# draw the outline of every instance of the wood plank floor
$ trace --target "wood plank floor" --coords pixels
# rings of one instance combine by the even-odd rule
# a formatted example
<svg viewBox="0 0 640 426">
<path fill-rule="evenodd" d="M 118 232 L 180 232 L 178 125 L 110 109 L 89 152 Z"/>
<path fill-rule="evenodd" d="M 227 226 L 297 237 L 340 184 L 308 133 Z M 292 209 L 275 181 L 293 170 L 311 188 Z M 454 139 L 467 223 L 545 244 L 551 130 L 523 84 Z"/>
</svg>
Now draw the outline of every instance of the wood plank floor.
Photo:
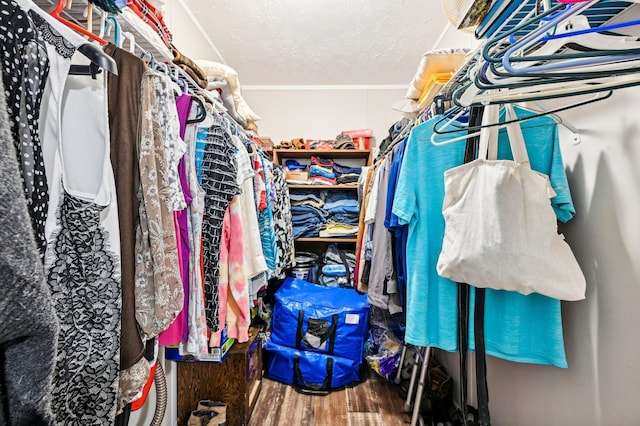
<svg viewBox="0 0 640 426">
<path fill-rule="evenodd" d="M 394 384 L 389 383 L 367 369 L 365 381 L 351 387 L 334 391 L 325 396 L 307 395 L 297 392 L 293 387 L 263 377 L 262 389 L 248 426 L 403 426 L 410 423 L 410 415 L 402 412 L 404 401 L 399 397 Z"/>
</svg>

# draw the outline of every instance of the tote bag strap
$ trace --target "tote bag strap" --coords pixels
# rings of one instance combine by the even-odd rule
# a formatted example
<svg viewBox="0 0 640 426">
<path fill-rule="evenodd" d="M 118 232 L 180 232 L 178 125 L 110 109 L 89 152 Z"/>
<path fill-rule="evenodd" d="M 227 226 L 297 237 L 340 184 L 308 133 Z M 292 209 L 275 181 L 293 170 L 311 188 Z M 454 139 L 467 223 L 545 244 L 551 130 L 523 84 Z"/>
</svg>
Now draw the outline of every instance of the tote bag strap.
<svg viewBox="0 0 640 426">
<path fill-rule="evenodd" d="M 485 158 L 491 160 L 495 160 L 497 156 L 498 126 L 491 126 L 489 127 L 482 127 L 480 133 L 480 137 L 478 151 L 478 158 Z M 482 126 L 487 126 L 498 122 L 500 105 L 489 105 L 484 108 L 482 120 Z"/>
<path fill-rule="evenodd" d="M 521 128 L 518 122 L 517 122 L 506 125 L 510 145 L 515 162 L 520 165 L 525 165 L 530 168 L 529 159 Z M 518 119 L 512 104 L 505 104 L 505 117 L 506 121 L 510 121 Z"/>
</svg>

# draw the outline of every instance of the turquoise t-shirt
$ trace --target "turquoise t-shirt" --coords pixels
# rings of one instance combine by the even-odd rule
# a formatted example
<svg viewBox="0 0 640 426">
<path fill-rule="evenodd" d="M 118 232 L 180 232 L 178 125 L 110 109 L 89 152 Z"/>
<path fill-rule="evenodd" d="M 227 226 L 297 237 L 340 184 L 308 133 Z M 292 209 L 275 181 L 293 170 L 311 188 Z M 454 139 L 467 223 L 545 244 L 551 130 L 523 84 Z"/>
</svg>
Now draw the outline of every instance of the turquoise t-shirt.
<svg viewBox="0 0 640 426">
<path fill-rule="evenodd" d="M 407 245 L 407 266 L 408 272 L 406 341 L 417 346 L 433 346 L 449 351 L 457 351 L 457 284 L 437 274 L 436 267 L 444 233 L 444 219 L 442 215 L 442 205 L 444 197 L 444 171 L 462 164 L 466 142 L 462 140 L 441 146 L 434 146 L 430 141 L 434 123 L 442 117 L 438 116 L 414 128 L 408 142 L 395 196 L 393 211 L 403 223 L 409 223 L 409 237 Z M 536 294 L 525 296 L 515 292 L 487 290 L 485 308 L 485 353 L 513 361 L 554 365 L 560 367 L 566 367 L 559 300 Z M 551 200 L 559 220 L 567 221 L 575 214 L 563 165 L 555 122 L 550 117 L 541 117 L 520 123 L 533 169 L 549 175 L 551 184 L 558 195 Z M 502 159 L 512 159 L 506 131 L 500 129 L 498 157 Z M 470 315 L 470 346 L 473 350 L 473 311 Z M 533 113 L 516 106 L 516 114 L 521 118 Z M 437 142 L 463 134 L 461 133 L 437 137 Z M 472 306 L 474 293 L 472 288 Z"/>
</svg>

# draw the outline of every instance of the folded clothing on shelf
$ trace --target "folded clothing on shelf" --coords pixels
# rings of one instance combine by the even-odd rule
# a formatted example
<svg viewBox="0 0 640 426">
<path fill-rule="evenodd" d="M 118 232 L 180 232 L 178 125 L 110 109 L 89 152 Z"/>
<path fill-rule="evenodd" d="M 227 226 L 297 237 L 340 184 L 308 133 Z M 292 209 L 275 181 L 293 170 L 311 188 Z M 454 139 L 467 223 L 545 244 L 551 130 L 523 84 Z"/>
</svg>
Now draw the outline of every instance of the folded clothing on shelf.
<svg viewBox="0 0 640 426">
<path fill-rule="evenodd" d="M 310 160 L 312 165 L 316 165 L 328 168 L 333 168 L 334 166 L 334 161 L 330 159 L 328 159 L 316 156 L 312 156 Z"/>
<path fill-rule="evenodd" d="M 359 221 L 359 214 L 345 213 L 335 213 L 337 214 L 330 215 L 328 219 L 332 221 L 332 222 L 353 225 L 358 225 Z"/>
<path fill-rule="evenodd" d="M 351 167 L 339 165 L 338 163 L 334 163 L 333 165 L 333 169 L 336 175 L 339 176 L 343 174 L 351 174 L 351 173 L 359 175 L 362 171 L 362 167 Z"/>
<path fill-rule="evenodd" d="M 346 191 L 333 191 L 327 194 L 325 198 L 324 207 L 327 211 L 328 210 L 335 207 L 342 206 L 349 206 L 358 207 L 358 197 L 357 193 L 353 190 L 348 190 Z"/>
<path fill-rule="evenodd" d="M 291 201 L 300 201 L 313 200 L 319 202 L 323 204 L 327 194 L 327 191 L 311 190 L 305 189 L 301 190 L 290 191 L 290 197 L 289 197 Z"/>
<path fill-rule="evenodd" d="M 327 224 L 325 228 L 319 232 L 320 237 L 356 237 L 358 230 L 358 225 L 352 225 L 332 222 Z"/>
<path fill-rule="evenodd" d="M 331 179 L 323 176 L 313 176 L 309 179 L 312 184 L 325 185 L 336 185 L 337 181 L 335 178 Z"/>
<path fill-rule="evenodd" d="M 309 168 L 309 175 L 312 176 L 319 176 L 324 177 L 328 179 L 335 179 L 336 177 L 335 173 L 333 172 L 333 168 L 329 167 L 326 167 L 318 165 L 311 165 Z"/>
<path fill-rule="evenodd" d="M 338 176 L 336 180 L 337 184 L 353 184 L 358 182 L 360 176 L 359 174 L 351 173 L 346 173 L 348 174 L 343 174 Z"/>
</svg>

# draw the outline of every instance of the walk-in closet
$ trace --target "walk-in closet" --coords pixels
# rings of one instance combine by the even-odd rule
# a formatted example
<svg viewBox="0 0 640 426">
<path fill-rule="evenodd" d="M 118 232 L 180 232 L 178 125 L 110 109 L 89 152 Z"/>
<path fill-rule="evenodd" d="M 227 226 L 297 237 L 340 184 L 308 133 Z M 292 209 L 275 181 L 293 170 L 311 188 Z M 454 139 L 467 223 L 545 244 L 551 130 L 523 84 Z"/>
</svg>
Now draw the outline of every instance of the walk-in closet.
<svg viewBox="0 0 640 426">
<path fill-rule="evenodd" d="M 0 0 L 0 426 L 639 426 L 640 367 L 635 349 L 640 349 L 640 171 L 640 0 L 404 0 L 400 1 Z"/>
</svg>

